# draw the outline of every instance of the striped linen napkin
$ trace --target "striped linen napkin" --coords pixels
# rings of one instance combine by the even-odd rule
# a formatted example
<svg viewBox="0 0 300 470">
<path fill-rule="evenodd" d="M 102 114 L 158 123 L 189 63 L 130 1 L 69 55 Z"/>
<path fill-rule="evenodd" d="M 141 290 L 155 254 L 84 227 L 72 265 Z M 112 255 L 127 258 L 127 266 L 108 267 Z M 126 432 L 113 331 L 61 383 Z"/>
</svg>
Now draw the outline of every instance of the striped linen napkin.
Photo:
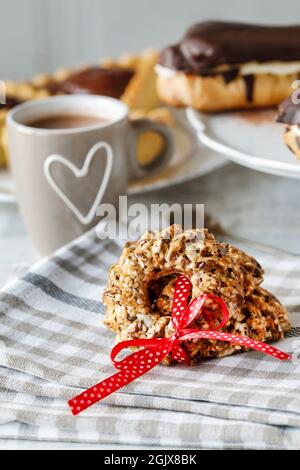
<svg viewBox="0 0 300 470">
<path fill-rule="evenodd" d="M 166 368 L 162 365 L 77 418 L 71 417 L 66 400 L 114 373 L 109 356 L 115 337 L 101 324 L 104 311 L 100 296 L 106 284 L 108 268 L 120 255 L 120 247 L 112 241 L 99 241 L 94 230 L 35 266 L 20 279 L 7 286 L 0 294 L 0 439 L 19 439 L 92 443 L 166 446 L 188 448 L 300 448 L 300 362 L 282 363 L 253 351 L 227 358 L 208 361 L 196 368 L 181 366 Z M 245 250 L 256 256 L 266 269 L 267 274 L 264 286 L 280 298 L 290 311 L 293 329 L 278 346 L 286 352 L 300 351 L 300 258 L 256 252 L 243 246 Z"/>
</svg>

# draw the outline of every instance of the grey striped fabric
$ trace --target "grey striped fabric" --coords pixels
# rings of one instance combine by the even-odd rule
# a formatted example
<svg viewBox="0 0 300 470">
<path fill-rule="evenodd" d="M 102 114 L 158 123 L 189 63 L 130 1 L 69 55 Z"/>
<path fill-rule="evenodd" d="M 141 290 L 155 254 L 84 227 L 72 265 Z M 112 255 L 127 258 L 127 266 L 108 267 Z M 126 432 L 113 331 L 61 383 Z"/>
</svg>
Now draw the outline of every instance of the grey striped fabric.
<svg viewBox="0 0 300 470">
<path fill-rule="evenodd" d="M 76 418 L 72 417 L 67 406 L 67 400 L 85 388 L 97 383 L 114 372 L 109 357 L 115 338 L 102 324 L 104 309 L 101 300 L 101 293 L 106 283 L 108 268 L 119 257 L 120 247 L 112 241 L 99 241 L 93 231 L 34 267 L 20 279 L 14 282 L 0 293 L 0 439 L 19 439 L 91 443 L 145 445 L 190 448 L 291 449 L 300 447 L 300 258 L 253 251 L 246 247 L 242 247 L 257 257 L 267 271 L 265 286 L 279 296 L 290 312 L 293 329 L 278 346 L 286 352 L 294 353 L 294 362 L 280 363 L 272 358 L 251 352 L 222 359 L 208 361 L 196 368 L 181 366 L 170 368 L 158 367 L 142 378 Z"/>
</svg>

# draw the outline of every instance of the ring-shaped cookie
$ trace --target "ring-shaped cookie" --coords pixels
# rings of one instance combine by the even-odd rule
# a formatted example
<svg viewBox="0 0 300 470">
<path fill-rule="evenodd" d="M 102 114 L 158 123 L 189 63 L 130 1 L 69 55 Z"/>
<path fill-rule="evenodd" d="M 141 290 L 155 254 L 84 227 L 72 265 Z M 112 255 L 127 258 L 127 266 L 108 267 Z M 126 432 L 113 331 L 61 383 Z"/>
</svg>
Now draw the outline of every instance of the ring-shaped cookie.
<svg viewBox="0 0 300 470">
<path fill-rule="evenodd" d="M 272 322 L 272 327 L 276 333 L 270 335 L 270 328 L 266 328 L 266 321 L 256 305 L 251 308 L 255 292 L 255 300 L 260 295 L 259 286 L 263 280 L 263 270 L 256 260 L 231 245 L 219 242 L 205 229 L 184 231 L 178 226 L 173 226 L 161 232 L 148 232 L 138 242 L 126 244 L 119 262 L 112 267 L 110 272 L 109 283 L 103 297 L 104 303 L 107 309 L 105 324 L 116 333 L 119 341 L 144 338 L 167 337 L 172 333 L 172 293 L 174 289 L 174 281 L 178 275 L 182 274 L 189 278 L 192 284 L 192 299 L 207 293 L 215 294 L 224 300 L 230 313 L 230 321 L 224 330 L 250 336 L 260 336 L 261 340 L 282 337 L 283 331 L 278 320 L 276 328 Z M 205 357 L 217 357 L 230 354 L 242 348 L 215 341 L 197 341 L 185 346 L 192 362 L 196 362 Z M 286 311 L 275 298 L 267 314 L 277 316 L 279 310 L 282 318 L 287 319 Z M 193 327 L 205 328 L 202 318 Z M 252 320 L 255 315 L 256 323 Z"/>
</svg>

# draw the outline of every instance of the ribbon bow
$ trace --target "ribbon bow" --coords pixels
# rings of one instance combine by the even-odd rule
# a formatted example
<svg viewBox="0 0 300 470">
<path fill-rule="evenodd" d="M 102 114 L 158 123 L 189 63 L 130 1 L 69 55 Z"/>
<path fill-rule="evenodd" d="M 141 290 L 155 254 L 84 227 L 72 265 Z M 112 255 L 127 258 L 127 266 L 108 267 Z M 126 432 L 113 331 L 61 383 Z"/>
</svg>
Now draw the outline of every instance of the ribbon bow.
<svg viewBox="0 0 300 470">
<path fill-rule="evenodd" d="M 231 334 L 220 331 L 227 323 L 229 319 L 228 308 L 222 299 L 212 294 L 203 295 L 192 301 L 188 306 L 188 301 L 192 286 L 189 280 L 183 276 L 179 276 L 176 282 L 172 313 L 172 321 L 175 331 L 172 336 L 168 338 L 140 339 L 122 342 L 113 348 L 111 355 L 112 362 L 119 372 L 68 402 L 73 415 L 77 415 L 88 408 L 147 373 L 158 365 L 171 353 L 174 362 L 190 364 L 188 357 L 182 346 L 183 341 L 207 339 L 223 341 L 253 349 L 274 357 L 282 361 L 290 359 L 290 355 L 262 342 L 241 335 Z M 187 328 L 200 313 L 210 325 L 210 330 L 189 329 Z M 207 300 L 211 300 L 220 307 L 222 315 L 219 324 L 215 318 L 214 312 L 205 307 Z M 118 361 L 117 357 L 124 349 L 133 348 L 142 348 Z"/>
</svg>

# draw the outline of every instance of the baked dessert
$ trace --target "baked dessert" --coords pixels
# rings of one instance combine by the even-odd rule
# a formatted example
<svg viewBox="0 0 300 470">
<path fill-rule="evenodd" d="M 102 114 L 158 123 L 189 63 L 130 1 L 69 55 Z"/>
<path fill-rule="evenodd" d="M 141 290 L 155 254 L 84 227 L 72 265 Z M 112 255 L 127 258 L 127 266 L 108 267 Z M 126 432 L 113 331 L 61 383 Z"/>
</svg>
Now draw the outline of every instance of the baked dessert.
<svg viewBox="0 0 300 470">
<path fill-rule="evenodd" d="M 28 100 L 39 99 L 54 95 L 83 93 L 109 96 L 120 99 L 128 105 L 133 119 L 140 117 L 148 118 L 159 122 L 172 123 L 172 116 L 170 111 L 161 108 L 161 103 L 156 90 L 156 83 L 155 66 L 158 60 L 158 52 L 151 49 L 136 55 L 125 55 L 117 60 L 106 59 L 94 66 L 83 66 L 76 70 L 61 69 L 52 75 L 41 75 L 34 77 L 31 81 L 19 83 L 6 82 L 6 89 L 7 99 L 5 105 L 0 105 L 0 167 L 8 163 L 5 124 L 6 115 L 11 108 Z M 146 133 L 147 135 L 141 137 L 138 152 L 140 161 L 147 164 L 160 154 L 163 141 L 159 135 L 152 133 Z"/>
<path fill-rule="evenodd" d="M 214 22 L 198 23 L 190 28 L 180 43 L 164 49 L 161 53 L 157 68 L 158 80 L 158 92 L 163 101 L 174 106 L 191 106 L 201 111 L 210 112 L 248 108 L 256 108 L 276 106 L 290 95 L 292 90 L 292 83 L 299 78 L 300 68 L 300 26 L 260 26 L 240 23 Z"/>
<path fill-rule="evenodd" d="M 5 104 L 0 104 L 0 167 L 6 166 L 8 163 L 7 142 L 6 133 L 6 127 L 5 125 L 6 121 L 6 117 L 10 109 L 22 103 L 23 101 L 16 92 L 15 87 L 12 93 L 12 88 L 9 83 L 6 89 L 6 97 Z"/>
<path fill-rule="evenodd" d="M 279 110 L 277 121 L 286 125 L 284 136 L 284 142 L 300 161 L 300 102 L 299 102 L 291 96 L 280 105 Z"/>
<path fill-rule="evenodd" d="M 47 86 L 47 88 L 51 94 L 90 94 L 108 96 L 115 98 L 120 99 L 125 92 L 128 85 L 135 73 L 133 69 L 117 67 L 112 68 L 98 67 L 94 66 L 83 70 L 76 71 L 67 76 L 64 80 L 50 82 Z"/>
<path fill-rule="evenodd" d="M 228 244 L 218 242 L 205 228 L 183 232 L 179 226 L 173 226 L 161 232 L 148 232 L 137 242 L 127 244 L 118 263 L 111 268 L 108 285 L 102 298 L 106 307 L 105 325 L 116 333 L 118 341 L 136 339 L 170 337 L 174 331 L 171 319 L 175 282 L 178 275 L 183 274 L 190 279 L 193 287 L 191 300 L 203 294 L 215 294 L 224 300 L 229 310 L 230 319 L 223 331 L 244 335 L 262 341 L 272 341 L 280 339 L 290 327 L 287 311 L 274 296 L 260 287 L 264 274 L 263 269 L 256 260 L 238 249 Z M 218 341 L 204 340 L 193 341 L 182 344 L 193 365 L 206 358 L 226 356 L 244 350 L 239 346 Z M 208 329 L 209 325 L 205 319 L 197 317 L 190 328 Z M 220 307 L 211 301 L 204 307 L 214 315 L 218 315 Z M 172 361 L 169 356 L 164 363 L 168 364 Z"/>
</svg>

